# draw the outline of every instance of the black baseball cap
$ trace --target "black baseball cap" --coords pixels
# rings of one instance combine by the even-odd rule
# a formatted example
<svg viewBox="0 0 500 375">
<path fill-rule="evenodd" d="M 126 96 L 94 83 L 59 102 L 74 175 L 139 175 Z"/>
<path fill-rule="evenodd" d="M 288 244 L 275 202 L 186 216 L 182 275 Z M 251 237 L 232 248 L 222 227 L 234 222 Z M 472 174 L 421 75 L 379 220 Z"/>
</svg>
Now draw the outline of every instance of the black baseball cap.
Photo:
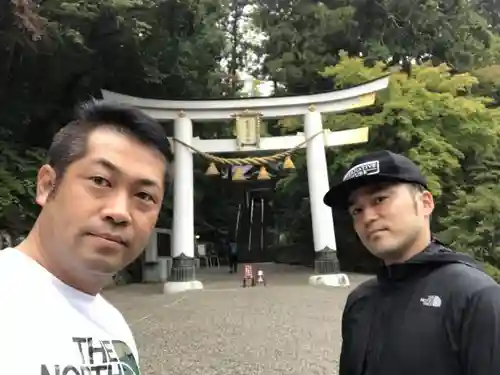
<svg viewBox="0 0 500 375">
<path fill-rule="evenodd" d="M 427 190 L 427 181 L 416 164 L 405 156 L 391 152 L 386 150 L 382 150 L 363 155 L 355 159 L 344 176 L 341 182 L 331 188 L 324 197 L 323 201 L 328 206 L 335 208 L 347 208 L 349 195 L 358 188 L 369 185 L 385 182 L 402 182 L 413 183 L 421 185 Z"/>
</svg>

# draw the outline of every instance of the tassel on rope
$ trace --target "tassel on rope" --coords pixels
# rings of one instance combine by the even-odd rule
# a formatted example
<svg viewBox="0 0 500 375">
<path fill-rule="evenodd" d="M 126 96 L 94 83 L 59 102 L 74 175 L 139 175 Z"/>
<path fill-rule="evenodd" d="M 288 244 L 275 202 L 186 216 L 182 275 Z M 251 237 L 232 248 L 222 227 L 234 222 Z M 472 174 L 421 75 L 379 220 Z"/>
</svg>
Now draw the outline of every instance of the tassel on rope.
<svg viewBox="0 0 500 375">
<path fill-rule="evenodd" d="M 284 161 L 283 166 L 284 169 L 287 170 L 295 169 L 295 166 L 290 156 L 287 156 Z"/>
<path fill-rule="evenodd" d="M 205 173 L 206 175 L 211 176 L 215 176 L 220 174 L 220 173 L 216 166 L 214 162 L 211 162 L 208 167 L 206 172 Z"/>
<path fill-rule="evenodd" d="M 244 176 L 244 171 L 242 167 L 236 166 L 238 167 L 234 167 L 232 175 L 232 180 L 235 181 L 244 181 L 248 179 Z"/>
<path fill-rule="evenodd" d="M 269 180 L 270 178 L 269 174 L 265 166 L 261 166 L 260 169 L 259 174 L 257 178 L 259 180 Z"/>
</svg>

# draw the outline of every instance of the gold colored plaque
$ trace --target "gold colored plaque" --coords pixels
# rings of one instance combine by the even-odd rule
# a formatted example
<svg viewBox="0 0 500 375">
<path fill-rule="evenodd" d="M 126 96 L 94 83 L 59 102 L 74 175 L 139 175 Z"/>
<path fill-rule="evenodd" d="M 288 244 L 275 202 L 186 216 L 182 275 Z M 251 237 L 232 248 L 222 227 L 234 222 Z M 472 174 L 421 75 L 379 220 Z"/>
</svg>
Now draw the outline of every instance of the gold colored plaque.
<svg viewBox="0 0 500 375">
<path fill-rule="evenodd" d="M 236 139 L 238 148 L 245 146 L 251 146 L 260 147 L 260 123 L 261 113 L 251 112 L 247 111 L 234 115 L 235 119 L 235 127 Z"/>
<path fill-rule="evenodd" d="M 361 108 L 369 106 L 374 104 L 376 99 L 376 94 L 377 93 L 373 92 L 371 93 L 365 94 L 358 97 L 358 101 L 354 103 L 351 107 L 352 108 Z"/>
</svg>

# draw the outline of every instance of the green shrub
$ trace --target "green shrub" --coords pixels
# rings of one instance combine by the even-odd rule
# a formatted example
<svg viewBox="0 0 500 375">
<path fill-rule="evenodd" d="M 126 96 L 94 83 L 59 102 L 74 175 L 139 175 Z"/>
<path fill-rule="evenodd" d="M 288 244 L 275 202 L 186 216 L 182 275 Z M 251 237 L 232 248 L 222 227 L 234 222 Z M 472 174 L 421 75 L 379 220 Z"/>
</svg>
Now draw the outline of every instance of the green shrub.
<svg viewBox="0 0 500 375">
<path fill-rule="evenodd" d="M 500 269 L 489 263 L 483 263 L 484 270 L 485 270 L 487 274 L 491 276 L 497 283 L 500 283 Z"/>
</svg>

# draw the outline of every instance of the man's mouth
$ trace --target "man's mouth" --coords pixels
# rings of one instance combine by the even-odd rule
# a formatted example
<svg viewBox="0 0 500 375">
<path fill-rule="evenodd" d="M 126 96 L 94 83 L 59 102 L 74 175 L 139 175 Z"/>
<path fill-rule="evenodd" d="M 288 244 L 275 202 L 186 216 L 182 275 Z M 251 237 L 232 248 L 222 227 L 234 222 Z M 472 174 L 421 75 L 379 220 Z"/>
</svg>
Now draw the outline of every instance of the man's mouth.
<svg viewBox="0 0 500 375">
<path fill-rule="evenodd" d="M 369 232 L 369 237 L 370 237 L 378 233 L 384 232 L 388 230 L 384 228 L 382 228 L 380 229 L 374 230 Z"/>
<path fill-rule="evenodd" d="M 93 236 L 104 239 L 105 240 L 116 243 L 123 246 L 127 246 L 127 241 L 124 240 L 122 236 L 117 235 L 109 233 L 89 233 Z"/>
</svg>

